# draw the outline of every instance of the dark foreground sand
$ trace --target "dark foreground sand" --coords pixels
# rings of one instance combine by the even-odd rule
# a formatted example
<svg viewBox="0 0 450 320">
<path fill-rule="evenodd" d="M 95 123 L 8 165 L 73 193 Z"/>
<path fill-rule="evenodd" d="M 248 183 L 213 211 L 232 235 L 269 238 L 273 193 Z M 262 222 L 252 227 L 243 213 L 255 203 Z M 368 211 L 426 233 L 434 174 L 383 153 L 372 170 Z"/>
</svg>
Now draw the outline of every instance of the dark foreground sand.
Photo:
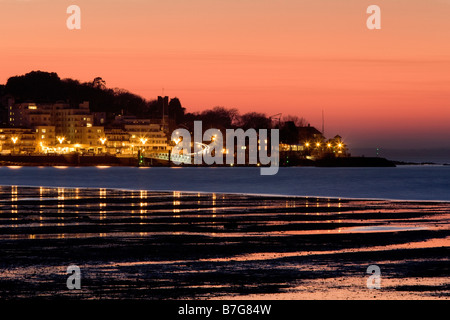
<svg viewBox="0 0 450 320">
<path fill-rule="evenodd" d="M 450 299 L 449 225 L 450 203 L 373 201 L 186 193 L 163 193 L 135 191 L 0 187 L 0 299 L 42 298 L 47 299 L 325 299 Z M 69 290 L 66 286 L 68 265 L 78 265 L 81 269 L 81 290 Z M 367 289 L 368 265 L 378 265 L 381 271 L 381 289 Z"/>
</svg>

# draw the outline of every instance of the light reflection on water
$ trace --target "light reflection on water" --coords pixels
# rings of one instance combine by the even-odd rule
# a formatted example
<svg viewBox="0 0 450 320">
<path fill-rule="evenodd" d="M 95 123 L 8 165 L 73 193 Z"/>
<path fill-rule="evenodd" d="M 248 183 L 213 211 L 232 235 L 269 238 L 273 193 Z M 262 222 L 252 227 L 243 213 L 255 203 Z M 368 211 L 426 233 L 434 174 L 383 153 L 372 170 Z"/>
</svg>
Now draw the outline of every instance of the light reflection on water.
<svg viewBox="0 0 450 320">
<path fill-rule="evenodd" d="M 230 238 L 235 237 L 280 237 L 315 234 L 394 232 L 404 232 L 447 228 L 449 214 L 444 203 L 425 207 L 422 214 L 408 214 L 418 209 L 413 205 L 404 205 L 373 201 L 345 201 L 340 199 L 296 198 L 246 197 L 237 195 L 170 192 L 126 191 L 101 189 L 35 188 L 21 188 L 13 187 L 0 187 L 1 201 L 5 204 L 5 195 L 9 194 L 9 205 L 3 205 L 0 212 L 7 210 L 11 213 L 9 217 L 10 223 L 0 225 L 1 230 L 9 230 L 0 236 L 3 239 L 15 239 L 26 238 L 35 239 L 99 237 L 147 237 L 153 235 L 183 235 Z M 107 223 L 105 232 L 84 232 L 83 228 L 98 228 L 100 223 Z M 393 213 L 405 215 L 405 219 L 387 220 L 380 215 Z M 108 232 L 107 228 L 119 228 Z"/>
<path fill-rule="evenodd" d="M 262 252 L 251 254 L 247 254 L 224 258 L 213 258 L 200 260 L 203 262 L 226 262 L 235 261 L 240 262 L 262 260 L 269 260 L 287 258 L 291 258 L 308 256 L 310 257 L 318 255 L 332 255 L 350 253 L 355 253 L 396 250 L 405 249 L 409 249 L 432 248 L 446 244 L 449 245 L 450 237 L 443 239 L 433 239 L 425 241 L 414 242 L 410 242 L 406 244 L 399 244 L 366 248 L 355 248 L 347 249 L 311 251 L 285 252 Z"/>
<path fill-rule="evenodd" d="M 310 281 L 316 280 L 308 290 L 328 279 L 338 278 L 321 272 L 337 272 L 350 266 L 352 275 L 344 279 L 355 282 L 367 266 L 367 257 L 384 257 L 376 263 L 404 264 L 406 259 L 398 258 L 398 253 L 412 249 L 440 249 L 449 247 L 450 237 L 441 231 L 449 231 L 450 203 L 395 203 L 387 201 L 356 201 L 343 199 L 257 196 L 173 192 L 125 191 L 102 188 L 94 189 L 49 188 L 45 187 L 28 188 L 14 187 L 0 187 L 0 239 L 3 245 L 11 245 L 9 253 L 21 248 L 11 266 L 0 269 L 0 282 L 10 278 L 15 284 L 26 279 L 27 283 L 52 283 L 56 281 L 30 280 L 40 274 L 52 274 L 53 263 L 65 263 L 73 257 L 62 253 L 79 254 L 77 262 L 83 270 L 89 270 L 84 279 L 108 276 L 119 281 L 110 287 L 123 298 L 131 287 L 141 292 L 154 287 L 172 298 L 175 292 L 186 290 L 199 290 L 199 295 L 210 298 L 215 289 L 233 296 L 234 290 L 244 287 L 261 293 L 265 285 L 298 290 L 298 281 L 305 272 L 318 272 Z M 418 251 L 417 256 L 408 255 L 407 261 L 437 263 L 446 258 L 438 255 L 421 259 L 422 251 Z M 109 293 L 106 279 L 102 279 L 100 287 L 93 288 L 91 292 L 99 292 L 102 297 Z M 347 257 L 356 257 L 354 262 Z M 75 244 L 81 244 L 80 251 Z M 47 245 L 43 251 L 40 245 Z M 386 242 L 387 237 L 393 241 Z"/>
<path fill-rule="evenodd" d="M 325 168 L 303 167 L 281 168 L 276 176 L 261 176 L 258 168 L 149 168 L 117 167 L 104 168 L 100 167 L 41 167 L 9 167 L 0 167 L 0 185 L 40 186 L 53 187 L 97 187 L 142 190 L 160 190 L 217 193 L 234 193 L 301 196 L 319 197 L 374 199 L 397 199 L 401 200 L 450 201 L 450 194 L 448 190 L 448 181 L 450 181 L 450 166 L 400 166 L 396 168 Z M 315 205 L 313 200 L 310 205 Z"/>
</svg>

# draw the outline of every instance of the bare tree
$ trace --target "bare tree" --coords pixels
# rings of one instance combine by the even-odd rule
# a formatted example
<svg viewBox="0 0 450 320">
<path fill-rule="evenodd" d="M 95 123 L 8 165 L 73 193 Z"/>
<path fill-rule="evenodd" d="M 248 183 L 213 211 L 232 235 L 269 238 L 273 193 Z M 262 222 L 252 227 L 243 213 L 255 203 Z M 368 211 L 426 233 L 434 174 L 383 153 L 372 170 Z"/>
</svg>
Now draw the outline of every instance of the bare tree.
<svg viewBox="0 0 450 320">
<path fill-rule="evenodd" d="M 266 114 L 254 112 L 250 112 L 240 116 L 240 120 L 239 125 L 245 130 L 250 128 L 259 129 L 270 129 L 272 126 L 271 121 L 272 120 L 265 115 Z"/>
<path fill-rule="evenodd" d="M 290 121 L 294 123 L 297 127 L 304 127 L 308 125 L 308 121 L 305 118 L 296 116 L 294 115 L 288 115 L 283 117 L 282 121 L 285 123 Z"/>
</svg>

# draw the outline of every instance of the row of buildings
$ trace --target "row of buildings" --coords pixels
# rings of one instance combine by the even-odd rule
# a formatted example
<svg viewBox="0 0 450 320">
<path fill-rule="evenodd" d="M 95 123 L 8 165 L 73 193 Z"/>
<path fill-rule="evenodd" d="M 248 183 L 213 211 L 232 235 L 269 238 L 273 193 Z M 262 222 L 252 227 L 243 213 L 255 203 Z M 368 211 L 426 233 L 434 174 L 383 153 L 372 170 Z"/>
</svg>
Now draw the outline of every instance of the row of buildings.
<svg viewBox="0 0 450 320">
<path fill-rule="evenodd" d="M 75 152 L 91 154 L 105 153 L 128 156 L 135 154 L 140 150 L 144 152 L 162 152 L 168 150 L 168 126 L 164 124 L 167 119 L 138 119 L 132 116 L 118 116 L 106 126 L 106 113 L 90 112 L 89 103 L 85 102 L 76 106 L 66 103 L 38 104 L 32 103 L 15 103 L 12 99 L 8 104 L 8 127 L 0 128 L 0 154 L 66 153 Z"/>
<path fill-rule="evenodd" d="M 341 136 L 337 135 L 333 138 L 327 139 L 318 129 L 309 125 L 307 126 L 295 128 L 295 135 L 296 133 L 295 142 L 289 143 L 283 140 L 280 144 L 280 150 L 281 152 L 298 154 L 301 157 L 312 160 L 327 157 L 345 157 L 349 156 L 348 149 Z"/>
<path fill-rule="evenodd" d="M 112 118 L 104 112 L 90 112 L 89 102 L 84 102 L 78 105 L 73 105 L 66 103 L 39 104 L 33 103 L 15 103 L 12 98 L 8 103 L 8 126 L 0 129 L 0 154 L 62 154 L 75 152 L 83 154 L 110 154 L 118 156 L 131 157 L 138 154 L 163 153 L 168 152 L 174 144 L 170 141 L 171 131 L 175 126 L 166 115 L 158 119 L 139 119 L 133 116 L 116 115 Z M 280 151 L 309 159 L 315 159 L 327 156 L 332 156 L 336 157 L 347 156 L 347 149 L 339 135 L 327 140 L 320 131 L 311 126 L 297 127 L 292 123 L 284 123 L 284 130 L 289 129 L 280 142 Z M 168 97 L 157 98 L 167 105 Z"/>
</svg>

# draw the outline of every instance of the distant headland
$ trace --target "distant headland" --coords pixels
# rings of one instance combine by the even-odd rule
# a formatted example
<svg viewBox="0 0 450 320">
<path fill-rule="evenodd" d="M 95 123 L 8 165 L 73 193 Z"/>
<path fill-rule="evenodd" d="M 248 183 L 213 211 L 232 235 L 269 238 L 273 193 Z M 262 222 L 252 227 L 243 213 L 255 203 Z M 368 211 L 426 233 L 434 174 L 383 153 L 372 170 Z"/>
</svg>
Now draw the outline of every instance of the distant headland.
<svg viewBox="0 0 450 320">
<path fill-rule="evenodd" d="M 91 82 L 82 83 L 72 79 L 60 79 L 56 73 L 34 71 L 23 75 L 10 77 L 5 85 L 0 85 L 0 165 L 131 165 L 146 166 L 167 165 L 164 160 L 170 158 L 170 153 L 176 142 L 171 140 L 171 133 L 180 127 L 192 132 L 194 121 L 202 121 L 204 129 L 217 128 L 221 130 L 241 128 L 245 130 L 252 129 L 279 129 L 279 150 L 280 166 L 396 166 L 393 162 L 380 158 L 351 157 L 345 142 L 339 134 L 330 138 L 324 137 L 324 132 L 311 125 L 303 118 L 297 115 L 267 114 L 256 112 L 241 114 L 237 109 L 218 106 L 201 112 L 187 112 L 177 97 L 160 96 L 150 101 L 123 89 L 109 88 L 101 77 L 97 77 Z M 222 150 L 224 156 L 238 150 Z"/>
</svg>

